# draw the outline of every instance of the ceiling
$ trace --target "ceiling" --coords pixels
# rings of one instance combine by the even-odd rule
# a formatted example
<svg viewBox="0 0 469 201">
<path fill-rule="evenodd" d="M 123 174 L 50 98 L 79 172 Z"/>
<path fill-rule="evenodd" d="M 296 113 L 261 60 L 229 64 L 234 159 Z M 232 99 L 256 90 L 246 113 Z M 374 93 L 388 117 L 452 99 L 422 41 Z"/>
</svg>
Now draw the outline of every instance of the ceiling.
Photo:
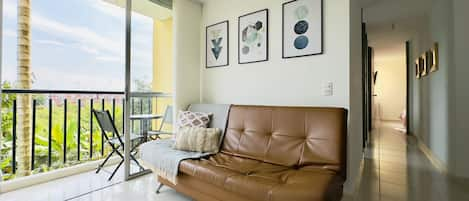
<svg viewBox="0 0 469 201">
<path fill-rule="evenodd" d="M 375 52 L 375 61 L 391 59 L 395 57 L 401 57 L 405 50 L 405 41 L 409 40 L 421 26 L 423 22 L 426 23 L 426 14 L 430 7 L 429 3 L 430 0 L 362 0 L 362 5 L 364 9 L 364 21 L 366 22 L 369 41 L 370 46 L 374 48 Z"/>
</svg>

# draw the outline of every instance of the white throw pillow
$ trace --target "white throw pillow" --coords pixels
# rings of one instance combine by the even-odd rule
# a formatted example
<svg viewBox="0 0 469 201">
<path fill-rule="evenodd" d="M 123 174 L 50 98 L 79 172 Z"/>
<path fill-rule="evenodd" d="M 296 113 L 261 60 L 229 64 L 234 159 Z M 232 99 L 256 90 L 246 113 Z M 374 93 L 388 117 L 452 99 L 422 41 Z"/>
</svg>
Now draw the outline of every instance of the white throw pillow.
<svg viewBox="0 0 469 201">
<path fill-rule="evenodd" d="M 176 139 L 173 148 L 178 150 L 198 152 L 205 153 L 217 153 L 219 150 L 219 143 L 221 132 L 221 130 L 217 128 L 211 128 L 189 127 L 182 127 L 176 136 Z"/>
</svg>

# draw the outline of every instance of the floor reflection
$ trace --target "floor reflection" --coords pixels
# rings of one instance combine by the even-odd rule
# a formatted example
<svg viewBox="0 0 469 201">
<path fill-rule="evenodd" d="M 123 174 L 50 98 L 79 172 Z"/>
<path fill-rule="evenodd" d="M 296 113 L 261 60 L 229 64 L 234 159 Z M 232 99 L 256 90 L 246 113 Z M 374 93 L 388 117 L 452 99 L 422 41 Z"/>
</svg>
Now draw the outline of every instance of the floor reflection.
<svg viewBox="0 0 469 201">
<path fill-rule="evenodd" d="M 390 122 L 383 122 L 372 132 L 371 145 L 365 152 L 365 159 L 363 177 L 358 196 L 355 200 L 360 201 L 469 201 L 469 189 L 466 182 L 447 178 L 436 169 L 426 157 L 418 148 L 415 138 L 406 135 L 395 128 L 399 127 L 396 123 Z"/>
</svg>

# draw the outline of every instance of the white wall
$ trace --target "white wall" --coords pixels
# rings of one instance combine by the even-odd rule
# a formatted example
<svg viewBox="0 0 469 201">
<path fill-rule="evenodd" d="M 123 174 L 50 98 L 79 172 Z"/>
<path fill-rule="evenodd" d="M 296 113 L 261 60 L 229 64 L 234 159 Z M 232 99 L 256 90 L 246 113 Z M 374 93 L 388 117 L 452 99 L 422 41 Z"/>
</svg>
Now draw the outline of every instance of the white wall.
<svg viewBox="0 0 469 201">
<path fill-rule="evenodd" d="M 390 56 L 391 55 L 376 55 L 374 65 L 375 69 L 378 73 L 376 85 L 374 84 L 376 97 L 374 97 L 375 101 L 379 104 L 379 118 L 382 120 L 400 120 L 400 115 L 406 108 L 406 67 L 405 44 L 402 44 L 401 50 L 398 54 Z"/>
<path fill-rule="evenodd" d="M 356 183 L 360 169 L 360 164 L 363 157 L 362 147 L 363 131 L 363 103 L 362 78 L 363 74 L 362 70 L 362 29 L 361 8 L 358 0 L 350 0 L 350 22 L 349 27 L 350 31 L 350 46 L 349 50 L 350 68 L 350 106 L 350 110 L 348 146 L 348 182 L 345 187 L 346 193 L 354 192 L 355 188 L 357 188 Z"/>
<path fill-rule="evenodd" d="M 229 19 L 230 25 L 230 66 L 226 68 L 219 68 L 205 69 L 204 61 L 205 57 L 202 54 L 202 98 L 204 102 L 230 103 L 241 104 L 284 105 L 300 105 L 337 106 L 349 108 L 349 62 L 348 58 L 349 32 L 347 24 L 349 19 L 348 0 L 339 0 L 325 1 L 324 36 L 324 55 L 315 56 L 292 59 L 282 59 L 282 4 L 286 0 L 207 0 L 203 9 L 203 25 L 201 37 L 205 40 L 205 26 Z M 270 59 L 266 62 L 251 64 L 238 64 L 237 48 L 238 38 L 237 29 L 239 16 L 265 8 L 269 8 L 270 16 Z M 322 85 L 328 82 L 334 82 L 334 96 L 328 97 L 322 96 L 321 89 Z M 201 45 L 201 51 L 205 52 L 205 45 Z"/>
<path fill-rule="evenodd" d="M 204 103 L 224 103 L 258 105 L 318 106 L 335 106 L 349 109 L 350 115 L 348 158 L 348 178 L 345 191 L 349 193 L 353 190 L 362 157 L 361 144 L 361 127 L 362 123 L 361 108 L 361 24 L 359 3 L 354 3 L 354 7 L 350 7 L 350 0 L 330 0 L 324 1 L 324 54 L 320 55 L 291 59 L 282 59 L 282 4 L 287 0 L 206 0 L 203 9 L 200 51 L 205 53 L 205 26 L 229 19 L 230 35 L 230 63 L 228 67 L 205 69 L 205 54 L 201 54 L 201 97 Z M 238 64 L 238 17 L 245 14 L 265 8 L 269 8 L 270 56 L 269 61 L 251 64 Z M 323 85 L 328 82 L 334 82 L 334 95 L 329 97 L 323 96 L 321 90 Z M 353 31 L 350 31 L 350 23 L 353 23 Z"/>
<path fill-rule="evenodd" d="M 433 153 L 441 162 L 444 166 L 448 166 L 449 134 L 449 89 L 448 81 L 449 71 L 452 67 L 450 55 L 452 51 L 451 34 L 452 29 L 450 16 L 451 10 L 449 1 L 445 0 L 432 0 L 432 9 L 429 13 L 427 21 L 423 22 L 421 27 L 416 36 L 412 37 L 412 61 L 414 62 L 425 51 L 431 48 L 434 42 L 438 42 L 440 54 L 439 59 L 440 70 L 420 79 L 413 78 L 413 123 L 413 132 Z M 412 74 L 415 75 L 415 69 L 412 67 Z"/>
<path fill-rule="evenodd" d="M 174 36 L 174 75 L 173 83 L 174 101 L 174 110 L 185 109 L 190 103 L 200 103 L 200 72 L 199 67 L 201 55 L 199 46 L 200 44 L 200 32 L 202 9 L 201 4 L 194 1 L 186 0 L 173 0 L 173 18 L 174 28 L 173 32 Z"/>
<path fill-rule="evenodd" d="M 469 49 L 469 27 L 468 23 L 469 15 L 468 11 L 469 7 L 469 1 L 465 0 L 453 0 L 453 5 L 454 33 L 453 37 L 454 47 L 453 57 L 454 61 L 454 70 L 451 72 L 453 76 L 451 78 L 451 88 L 454 89 L 451 93 L 452 100 L 450 104 L 454 107 L 451 108 L 453 118 L 451 119 L 452 125 L 450 145 L 450 170 L 454 175 L 469 178 L 469 162 L 468 158 L 469 148 L 468 144 L 469 140 L 469 124 L 467 121 L 469 114 L 469 83 L 468 79 L 469 75 L 468 57 Z"/>
<path fill-rule="evenodd" d="M 469 178 L 469 162 L 467 158 L 469 137 L 467 133 L 469 125 L 465 120 L 469 114 L 469 108 L 467 104 L 469 100 L 469 82 L 467 78 L 469 71 L 467 67 L 467 52 L 469 52 L 469 41 L 467 37 L 469 30 L 467 25 L 469 2 L 465 0 L 432 0 L 432 9 L 429 13 L 427 27 L 423 27 L 420 31 L 412 40 L 413 49 L 412 54 L 414 59 L 432 46 L 433 42 L 439 42 L 439 71 L 432 73 L 428 76 L 418 80 L 414 78 L 412 81 L 413 89 L 412 105 L 413 115 L 412 127 L 415 135 L 429 148 L 440 163 L 454 176 Z"/>
</svg>

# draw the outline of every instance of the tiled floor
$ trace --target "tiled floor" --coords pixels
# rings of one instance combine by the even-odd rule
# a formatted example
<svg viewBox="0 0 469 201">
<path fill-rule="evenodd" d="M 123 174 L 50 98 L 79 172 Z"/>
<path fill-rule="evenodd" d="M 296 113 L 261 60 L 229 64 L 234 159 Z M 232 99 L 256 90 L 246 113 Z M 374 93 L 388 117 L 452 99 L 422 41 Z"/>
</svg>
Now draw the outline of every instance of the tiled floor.
<svg viewBox="0 0 469 201">
<path fill-rule="evenodd" d="M 155 191 L 157 187 L 156 183 L 151 175 L 147 175 L 147 176 L 117 185 L 98 191 L 79 197 L 69 200 L 72 201 L 190 201 L 191 199 L 184 196 L 167 187 L 163 187 L 160 194 L 156 194 Z"/>
<path fill-rule="evenodd" d="M 190 201 L 190 199 L 180 194 L 169 188 L 165 187 L 161 188 L 161 194 L 156 194 L 157 183 L 151 174 L 146 175 L 127 182 L 123 182 L 123 168 L 120 168 L 111 182 L 107 180 L 115 166 L 106 167 L 106 169 L 98 174 L 93 171 L 68 177 L 29 187 L 11 192 L 0 194 L 0 201 Z M 137 166 L 132 166 L 137 171 Z"/>
<path fill-rule="evenodd" d="M 425 156 L 418 148 L 414 137 L 409 137 L 394 128 L 398 127 L 398 124 L 387 122 L 379 125 L 372 134 L 372 145 L 366 151 L 362 182 L 360 187 L 358 197 L 354 200 L 361 201 L 469 201 L 469 188 L 466 182 L 449 179 L 439 173 Z"/>
<path fill-rule="evenodd" d="M 66 200 L 81 195 L 83 195 L 95 190 L 104 188 L 121 183 L 123 181 L 122 177 L 123 173 L 122 167 L 110 182 L 106 179 L 110 176 L 103 171 L 101 173 L 97 174 L 93 171 L 64 178 L 37 185 L 14 191 L 2 194 L 0 194 L 0 201 L 51 201 Z M 111 171 L 112 167 L 106 167 L 105 171 Z"/>
<path fill-rule="evenodd" d="M 418 149 L 414 139 L 405 135 L 394 129 L 395 124 L 383 123 L 372 134 L 372 145 L 366 151 L 363 177 L 356 201 L 469 201 L 469 188 L 460 181 L 450 180 L 437 172 L 426 158 Z M 168 188 L 163 188 L 161 194 L 155 194 L 156 185 L 153 176 L 149 175 L 126 182 L 120 182 L 116 180 L 112 183 L 106 182 L 107 174 L 95 174 L 91 172 L 62 179 L 20 190 L 0 195 L 0 201 L 57 201 L 61 200 L 82 201 L 126 201 L 130 200 L 141 201 L 190 201 L 190 199 Z M 97 189 L 89 194 L 90 189 Z"/>
</svg>

